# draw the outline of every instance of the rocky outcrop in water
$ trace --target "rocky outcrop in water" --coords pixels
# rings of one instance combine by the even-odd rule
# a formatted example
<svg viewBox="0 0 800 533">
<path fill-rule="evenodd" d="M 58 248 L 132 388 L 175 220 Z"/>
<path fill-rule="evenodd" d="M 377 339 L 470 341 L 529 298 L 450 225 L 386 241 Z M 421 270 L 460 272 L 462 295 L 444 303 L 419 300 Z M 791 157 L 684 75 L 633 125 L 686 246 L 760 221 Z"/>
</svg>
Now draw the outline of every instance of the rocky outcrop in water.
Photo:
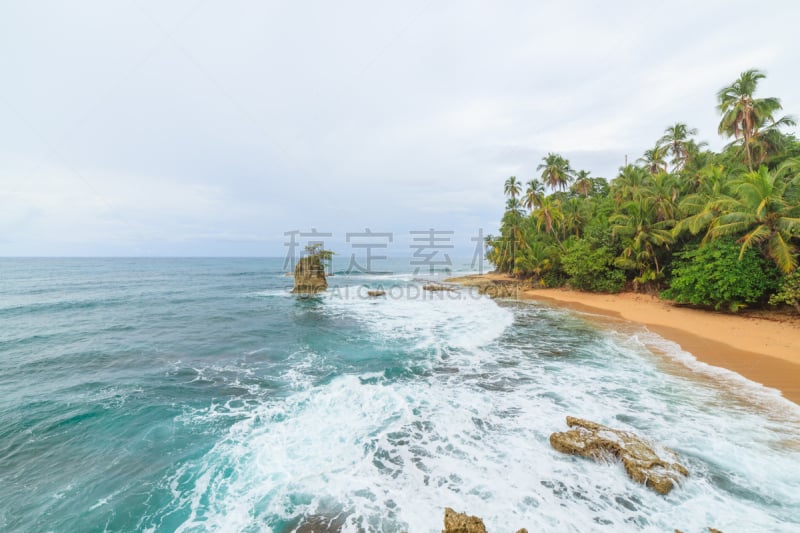
<svg viewBox="0 0 800 533">
<path fill-rule="evenodd" d="M 384 290 L 369 290 L 367 293 L 369 297 L 376 297 L 383 296 L 386 294 Z"/>
<path fill-rule="evenodd" d="M 551 434 L 550 441 L 553 448 L 564 453 L 579 455 L 597 460 L 607 460 L 615 458 L 620 460 L 630 478 L 651 488 L 661 494 L 668 494 L 673 488 L 676 482 L 688 475 L 687 469 L 678 463 L 676 455 L 668 449 L 661 453 L 669 458 L 664 459 L 639 437 L 629 432 L 614 429 L 589 421 L 568 416 L 566 421 L 571 430 Z"/>
<path fill-rule="evenodd" d="M 444 525 L 445 528 L 442 533 L 487 533 L 484 523 L 480 518 L 462 513 L 458 513 L 451 508 L 445 508 Z M 528 533 L 526 529 L 518 529 L 517 533 Z"/>
<path fill-rule="evenodd" d="M 451 508 L 445 508 L 444 523 L 444 528 L 443 533 L 487 533 L 483 521 L 479 518 L 474 516 L 470 516 L 465 513 L 458 513 Z"/>
<path fill-rule="evenodd" d="M 300 259 L 295 267 L 294 278 L 294 286 L 293 293 L 309 294 L 313 294 L 327 290 L 327 282 L 324 267 L 321 258 L 318 254 L 311 254 Z"/>
<path fill-rule="evenodd" d="M 428 284 L 423 286 L 423 290 L 428 291 L 434 292 L 445 291 L 452 291 L 457 290 L 453 287 L 443 285 L 433 284 Z"/>
</svg>

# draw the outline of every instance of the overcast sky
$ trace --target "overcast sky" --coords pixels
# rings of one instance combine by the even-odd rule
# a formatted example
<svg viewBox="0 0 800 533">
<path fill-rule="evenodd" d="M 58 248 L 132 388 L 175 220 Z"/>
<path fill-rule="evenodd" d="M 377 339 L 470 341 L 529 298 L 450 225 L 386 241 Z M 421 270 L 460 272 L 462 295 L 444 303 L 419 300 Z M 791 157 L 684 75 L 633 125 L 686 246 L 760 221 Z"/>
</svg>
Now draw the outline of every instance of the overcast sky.
<svg viewBox="0 0 800 533">
<path fill-rule="evenodd" d="M 346 254 L 345 233 L 370 230 L 394 232 L 394 254 L 408 250 L 408 232 L 430 228 L 454 231 L 452 243 L 468 254 L 477 231 L 496 232 L 503 207 L 502 182 L 512 174 L 524 181 L 536 176 L 536 166 L 547 152 L 558 152 L 596 176 L 613 177 L 627 155 L 634 161 L 675 121 L 688 122 L 715 149 L 726 143 L 717 134 L 716 91 L 752 66 L 768 72 L 759 94 L 782 98 L 785 113 L 800 115 L 799 2 L 646 2 L 472 2 L 439 0 L 392 2 L 118 1 L 4 1 L 0 10 L 0 255 L 283 256 L 284 231 L 316 229 L 333 233 L 331 247 Z"/>
</svg>

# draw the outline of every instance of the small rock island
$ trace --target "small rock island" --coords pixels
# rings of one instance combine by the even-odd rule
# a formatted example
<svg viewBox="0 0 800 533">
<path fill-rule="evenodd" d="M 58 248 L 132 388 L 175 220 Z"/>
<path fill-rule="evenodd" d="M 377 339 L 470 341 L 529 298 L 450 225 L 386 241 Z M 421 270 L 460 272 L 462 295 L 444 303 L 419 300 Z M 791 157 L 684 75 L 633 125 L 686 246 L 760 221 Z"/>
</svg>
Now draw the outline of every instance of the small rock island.
<svg viewBox="0 0 800 533">
<path fill-rule="evenodd" d="M 294 275 L 294 287 L 291 293 L 300 294 L 314 294 L 325 291 L 328 286 L 325 271 L 325 264 L 332 258 L 333 252 L 322 249 L 321 245 L 315 244 L 306 247 L 306 255 L 299 260 L 295 268 Z"/>
</svg>

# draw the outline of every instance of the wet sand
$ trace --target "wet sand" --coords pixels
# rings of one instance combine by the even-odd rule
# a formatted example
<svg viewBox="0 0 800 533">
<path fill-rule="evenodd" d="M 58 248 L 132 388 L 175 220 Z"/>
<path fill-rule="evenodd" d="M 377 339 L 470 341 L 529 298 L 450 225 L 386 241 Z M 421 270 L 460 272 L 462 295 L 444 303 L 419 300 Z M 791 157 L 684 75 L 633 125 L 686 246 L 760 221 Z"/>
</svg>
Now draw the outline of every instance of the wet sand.
<svg viewBox="0 0 800 533">
<path fill-rule="evenodd" d="M 785 398 L 800 404 L 800 318 L 781 315 L 776 313 L 768 318 L 712 312 L 673 305 L 654 296 L 634 293 L 608 294 L 587 293 L 563 289 L 533 289 L 519 292 L 521 298 L 538 300 L 577 310 L 615 317 L 645 325 L 650 330 L 676 343 L 705 363 L 729 369 L 753 381 L 780 390 Z M 501 275 L 489 274 L 448 280 L 467 285 L 477 285 L 491 281 L 502 281 L 510 279 Z"/>
</svg>

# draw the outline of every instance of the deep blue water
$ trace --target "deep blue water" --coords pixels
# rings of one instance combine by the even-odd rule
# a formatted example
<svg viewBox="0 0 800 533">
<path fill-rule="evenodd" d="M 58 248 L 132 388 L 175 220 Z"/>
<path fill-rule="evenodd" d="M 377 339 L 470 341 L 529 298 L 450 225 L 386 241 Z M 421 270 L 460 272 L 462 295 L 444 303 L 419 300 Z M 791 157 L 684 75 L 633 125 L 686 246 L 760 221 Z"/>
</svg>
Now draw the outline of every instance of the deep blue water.
<svg viewBox="0 0 800 533">
<path fill-rule="evenodd" d="M 422 279 L 397 260 L 390 275 L 335 275 L 326 295 L 304 299 L 289 295 L 282 259 L 0 259 L 0 531 L 288 531 L 330 518 L 345 531 L 439 531 L 445 505 L 483 516 L 490 531 L 684 530 L 695 531 L 710 525 L 726 531 L 797 531 L 800 527 L 800 408 L 770 391 L 730 373 L 700 364 L 676 346 L 631 324 L 602 321 L 529 302 L 493 301 L 467 291 L 434 295 L 421 292 Z M 619 465 L 604 465 L 558 454 L 547 444 L 550 432 L 563 430 L 568 413 L 639 432 L 679 452 L 693 475 L 666 498 L 629 481 Z M 366 299 L 364 288 L 380 286 L 390 291 L 387 298 Z"/>
</svg>

